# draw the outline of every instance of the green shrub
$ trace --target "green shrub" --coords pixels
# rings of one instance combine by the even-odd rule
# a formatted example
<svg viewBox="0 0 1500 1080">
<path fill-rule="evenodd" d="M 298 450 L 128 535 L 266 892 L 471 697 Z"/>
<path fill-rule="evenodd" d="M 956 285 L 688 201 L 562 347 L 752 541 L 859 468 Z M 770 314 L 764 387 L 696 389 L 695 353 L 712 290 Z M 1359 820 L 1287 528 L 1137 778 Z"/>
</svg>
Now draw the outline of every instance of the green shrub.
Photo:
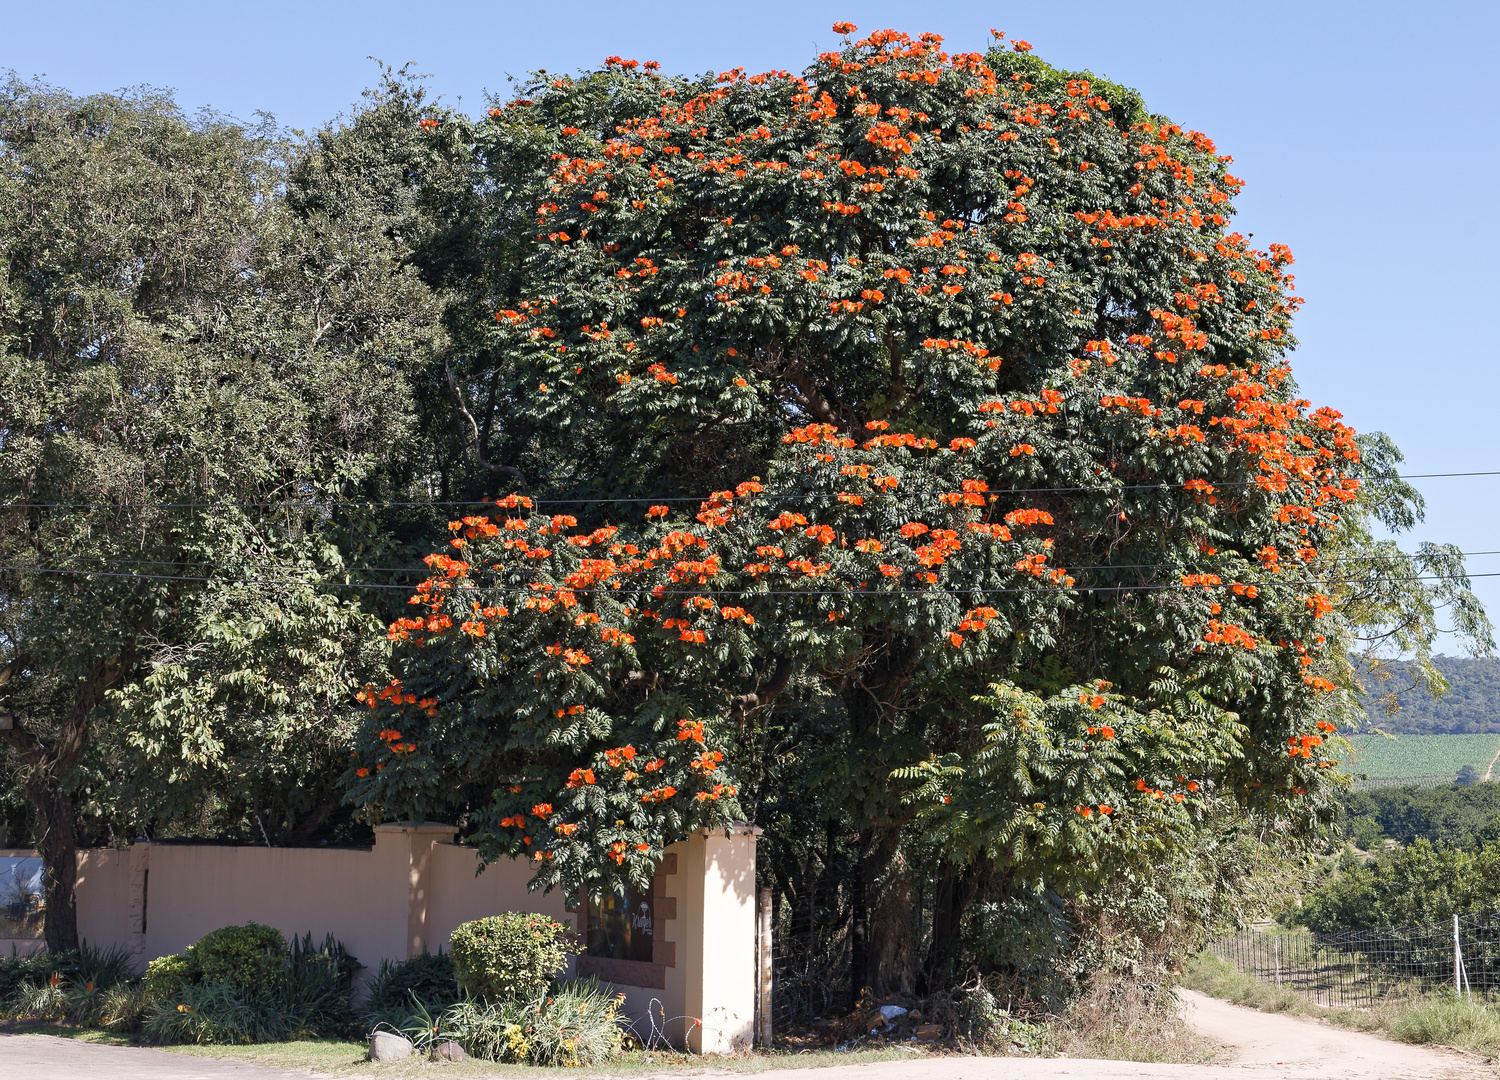
<svg viewBox="0 0 1500 1080">
<path fill-rule="evenodd" d="M 226 982 L 201 981 L 184 986 L 176 995 L 156 1004 L 143 1023 L 143 1034 L 155 1043 L 232 1044 L 251 1042 L 258 1026 L 253 1011 L 237 988 Z"/>
<path fill-rule="evenodd" d="M 149 1040 L 160 1043 L 229 1044 L 273 1042 L 330 1034 L 335 1028 L 318 1023 L 338 995 L 337 975 L 329 968 L 320 974 L 310 967 L 300 971 L 289 967 L 269 977 L 260 991 L 251 995 L 227 982 L 202 981 L 187 985 L 173 997 L 152 1005 L 142 1029 Z"/>
<path fill-rule="evenodd" d="M 20 990 L 24 987 L 33 987 L 45 984 L 54 973 L 64 978 L 73 974 L 72 965 L 68 961 L 73 954 L 64 954 L 57 956 L 45 953 L 36 953 L 25 956 L 0 957 L 0 1002 L 14 1003 Z"/>
<path fill-rule="evenodd" d="M 418 1043 L 450 1038 L 459 1042 L 470 1056 L 483 1060 L 578 1068 L 603 1065 L 620 1053 L 626 1022 L 618 1010 L 624 996 L 601 993 L 595 981 L 565 984 L 529 1002 L 507 999 L 490 1000 L 470 999 L 451 1006 L 436 1020 L 407 1029 Z"/>
<path fill-rule="evenodd" d="M 100 1008 L 106 991 L 102 989 L 91 980 L 84 980 L 76 978 L 65 985 L 67 1008 L 66 1018 L 74 1022 L 86 1025 L 97 1025 Z"/>
<path fill-rule="evenodd" d="M 140 1029 L 147 1014 L 168 995 L 163 994 L 144 978 L 135 982 L 118 985 L 104 991 L 96 1012 L 95 1023 L 108 1030 L 121 1033 L 133 1033 Z"/>
<path fill-rule="evenodd" d="M 310 934 L 299 941 L 294 939 L 285 967 L 269 979 L 255 998 L 256 1006 L 274 1008 L 290 1027 L 289 1037 L 297 1038 L 357 1033 L 358 1023 L 350 1002 L 353 973 L 360 965 L 337 940 L 328 935 L 322 945 L 314 946 Z"/>
<path fill-rule="evenodd" d="M 70 1019 L 85 1023 L 93 1023 L 105 991 L 127 982 L 131 976 L 131 956 L 119 947 L 98 948 L 85 943 L 78 950 L 57 954 L 40 953 L 25 957 L 16 956 L 0 959 L 0 1000 L 10 1012 L 28 1019 Z"/>
<path fill-rule="evenodd" d="M 353 973 L 361 965 L 331 934 L 316 945 L 310 933 L 286 946 L 279 932 L 267 927 L 250 925 L 216 930 L 188 949 L 186 955 L 162 957 L 149 964 L 138 997 L 100 1002 L 99 1019 L 120 1031 L 139 1023 L 148 1039 L 161 1043 L 230 1043 L 278 1041 L 294 1038 L 354 1034 L 358 1026 L 349 1000 Z"/>
<path fill-rule="evenodd" d="M 533 1005 L 533 1019 L 525 1030 L 530 1043 L 530 1059 L 533 1064 L 572 1067 L 589 1067 L 603 1064 L 620 1052 L 627 1022 L 619 1010 L 625 997 L 601 992 L 595 980 L 561 985 L 555 993 Z"/>
<path fill-rule="evenodd" d="M 400 1029 L 408 1027 L 418 1004 L 439 1014 L 461 998 L 451 955 L 440 952 L 436 954 L 425 953 L 400 962 L 382 961 L 375 977 L 370 982 L 360 1015 L 370 1028 L 381 1022 Z"/>
<path fill-rule="evenodd" d="M 404 1032 L 421 1050 L 441 1040 L 451 1039 L 460 1043 L 471 1058 L 495 1062 L 526 1063 L 530 1060 L 531 1043 L 524 1032 L 528 1017 L 527 1007 L 521 1002 L 466 999 L 450 1006 L 435 1018 L 420 1002 L 416 1002 L 408 1023 L 403 1026 Z"/>
<path fill-rule="evenodd" d="M 69 1014 L 71 1007 L 66 985 L 59 976 L 54 975 L 50 980 L 39 984 L 23 983 L 16 992 L 12 1000 L 12 1009 L 17 1019 L 28 1020 L 61 1020 Z"/>
<path fill-rule="evenodd" d="M 188 949 L 188 954 L 205 982 L 225 982 L 241 990 L 255 991 L 287 962 L 287 945 L 280 931 L 260 924 L 248 923 L 242 926 L 225 927 L 209 933 Z"/>
<path fill-rule="evenodd" d="M 540 997 L 556 975 L 566 968 L 568 956 L 581 951 L 566 925 L 539 914 L 510 912 L 462 924 L 451 934 L 452 958 L 458 985 L 473 995 L 493 1001 L 527 1001 Z"/>
<path fill-rule="evenodd" d="M 293 968 L 308 964 L 331 967 L 338 972 L 340 979 L 351 986 L 353 974 L 364 966 L 329 932 L 321 943 L 314 944 L 310 931 L 300 939 L 293 937 L 289 952 L 289 959 Z"/>
<path fill-rule="evenodd" d="M 144 977 L 144 982 L 155 992 L 164 997 L 174 994 L 190 983 L 198 981 L 202 974 L 191 956 L 182 954 L 173 954 L 157 958 L 149 962 Z"/>
<path fill-rule="evenodd" d="M 103 991 L 131 980 L 134 976 L 133 961 L 130 953 L 120 946 L 96 947 L 84 941 L 75 955 L 71 980 L 81 985 L 88 985 L 94 990 Z"/>
</svg>

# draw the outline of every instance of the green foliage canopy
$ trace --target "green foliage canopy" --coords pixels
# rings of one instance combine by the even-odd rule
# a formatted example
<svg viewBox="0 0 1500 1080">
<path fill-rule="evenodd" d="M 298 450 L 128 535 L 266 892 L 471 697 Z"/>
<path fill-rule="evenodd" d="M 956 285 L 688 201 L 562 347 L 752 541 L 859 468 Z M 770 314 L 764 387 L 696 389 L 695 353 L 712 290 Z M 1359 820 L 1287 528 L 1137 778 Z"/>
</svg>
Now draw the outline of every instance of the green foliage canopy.
<svg viewBox="0 0 1500 1080">
<path fill-rule="evenodd" d="M 1474 848 L 1434 844 L 1420 837 L 1407 846 L 1340 873 L 1304 899 L 1299 918 L 1312 930 L 1325 931 L 1381 927 L 1444 924 L 1455 914 L 1478 914 L 1492 912 L 1500 898 L 1500 841 Z"/>
<path fill-rule="evenodd" d="M 184 819 L 256 835 L 291 834 L 339 805 L 334 780 L 351 724 L 349 690 L 384 654 L 352 592 L 323 587 L 349 577 L 342 541 L 359 540 L 357 521 L 330 521 L 325 501 L 357 490 L 394 457 L 387 440 L 404 432 L 405 373 L 442 342 L 439 304 L 377 220 L 345 200 L 342 213 L 285 199 L 288 159 L 308 160 L 269 126 L 253 129 L 218 115 L 188 118 L 162 93 L 82 98 L 13 79 L 0 88 L 0 559 L 0 678 L 18 723 L 5 734 L 9 764 L 36 815 L 35 832 L 47 867 L 49 947 L 73 946 L 73 847 L 81 835 L 134 835 L 144 824 Z"/>
<path fill-rule="evenodd" d="M 392 623 L 397 680 L 364 693 L 372 710 L 349 781 L 368 815 L 466 811 L 485 855 L 529 855 L 545 884 L 645 882 L 665 842 L 743 814 L 853 821 L 855 905 L 913 835 L 1002 891 L 1049 886 L 1074 895 L 1120 867 L 1167 856 L 1194 833 L 1207 806 L 1239 807 L 1296 839 L 1331 817 L 1327 734 L 1350 715 L 1348 650 L 1361 629 L 1394 626 L 1399 642 L 1426 649 L 1444 603 L 1481 645 L 1489 632 L 1450 548 L 1400 558 L 1371 529 L 1409 525 L 1421 514 L 1416 494 L 1393 479 L 1399 455 L 1381 436 L 1360 441 L 1335 412 L 1298 399 L 1285 360 L 1296 306 L 1286 248 L 1256 251 L 1228 225 L 1239 183 L 1209 139 L 1149 113 L 1135 94 L 1089 75 L 1059 72 L 1020 49 L 948 55 L 936 37 L 881 32 L 820 56 L 806 72 L 673 78 L 619 57 L 577 77 L 537 76 L 472 132 L 489 246 L 481 281 L 493 320 L 487 344 L 458 369 L 453 394 L 468 414 L 477 462 L 518 471 L 530 487 L 458 522 L 407 616 Z M 471 130 L 435 124 L 434 147 Z"/>
</svg>

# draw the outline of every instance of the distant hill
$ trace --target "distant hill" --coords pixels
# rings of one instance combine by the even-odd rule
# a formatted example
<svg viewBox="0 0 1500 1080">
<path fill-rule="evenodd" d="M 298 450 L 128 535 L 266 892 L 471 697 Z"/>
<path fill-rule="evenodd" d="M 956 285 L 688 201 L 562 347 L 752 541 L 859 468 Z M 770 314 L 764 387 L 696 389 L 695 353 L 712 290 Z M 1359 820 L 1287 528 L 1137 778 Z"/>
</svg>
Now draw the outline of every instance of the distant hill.
<svg viewBox="0 0 1500 1080">
<path fill-rule="evenodd" d="M 1500 661 L 1440 656 L 1433 661 L 1450 683 L 1450 692 L 1441 699 L 1434 699 L 1421 688 L 1403 689 L 1411 683 L 1403 664 L 1392 664 L 1393 679 L 1382 683 L 1366 678 L 1367 688 L 1373 692 L 1365 704 L 1370 725 L 1392 733 L 1433 734 L 1500 733 Z M 1387 714 L 1379 696 L 1399 688 L 1400 709 Z"/>
</svg>

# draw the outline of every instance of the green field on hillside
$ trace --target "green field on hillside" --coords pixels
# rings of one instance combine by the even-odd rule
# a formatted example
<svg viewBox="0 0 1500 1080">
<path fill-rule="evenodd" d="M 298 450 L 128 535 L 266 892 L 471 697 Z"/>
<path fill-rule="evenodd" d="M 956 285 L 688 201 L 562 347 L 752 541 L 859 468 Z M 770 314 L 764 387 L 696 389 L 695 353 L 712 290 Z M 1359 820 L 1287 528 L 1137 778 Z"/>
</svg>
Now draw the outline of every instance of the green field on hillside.
<svg viewBox="0 0 1500 1080">
<path fill-rule="evenodd" d="M 1366 774 L 1372 780 L 1412 779 L 1432 777 L 1454 777 L 1463 765 L 1472 765 L 1483 776 L 1500 746 L 1500 736 L 1492 734 L 1414 735 L 1405 733 L 1392 738 L 1376 735 L 1353 736 L 1349 740 L 1356 750 L 1356 755 L 1343 766 L 1354 775 Z"/>
</svg>

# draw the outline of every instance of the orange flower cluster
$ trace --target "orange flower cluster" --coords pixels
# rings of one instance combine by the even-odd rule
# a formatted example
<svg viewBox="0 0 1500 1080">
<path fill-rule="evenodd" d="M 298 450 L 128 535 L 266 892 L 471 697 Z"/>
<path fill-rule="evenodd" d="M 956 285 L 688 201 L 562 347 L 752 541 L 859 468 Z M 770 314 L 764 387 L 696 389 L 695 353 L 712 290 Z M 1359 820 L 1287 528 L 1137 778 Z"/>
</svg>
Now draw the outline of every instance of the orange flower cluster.
<svg viewBox="0 0 1500 1080">
<path fill-rule="evenodd" d="M 1258 647 L 1258 640 L 1239 626 L 1229 623 L 1222 623 L 1218 620 L 1211 620 L 1203 636 L 1204 640 L 1211 643 L 1236 645 L 1252 651 Z"/>
<path fill-rule="evenodd" d="M 1305 735 L 1291 737 L 1287 740 L 1288 748 L 1288 756 L 1309 759 L 1313 757 L 1313 749 L 1322 745 L 1323 740 L 1320 735 Z"/>
</svg>

